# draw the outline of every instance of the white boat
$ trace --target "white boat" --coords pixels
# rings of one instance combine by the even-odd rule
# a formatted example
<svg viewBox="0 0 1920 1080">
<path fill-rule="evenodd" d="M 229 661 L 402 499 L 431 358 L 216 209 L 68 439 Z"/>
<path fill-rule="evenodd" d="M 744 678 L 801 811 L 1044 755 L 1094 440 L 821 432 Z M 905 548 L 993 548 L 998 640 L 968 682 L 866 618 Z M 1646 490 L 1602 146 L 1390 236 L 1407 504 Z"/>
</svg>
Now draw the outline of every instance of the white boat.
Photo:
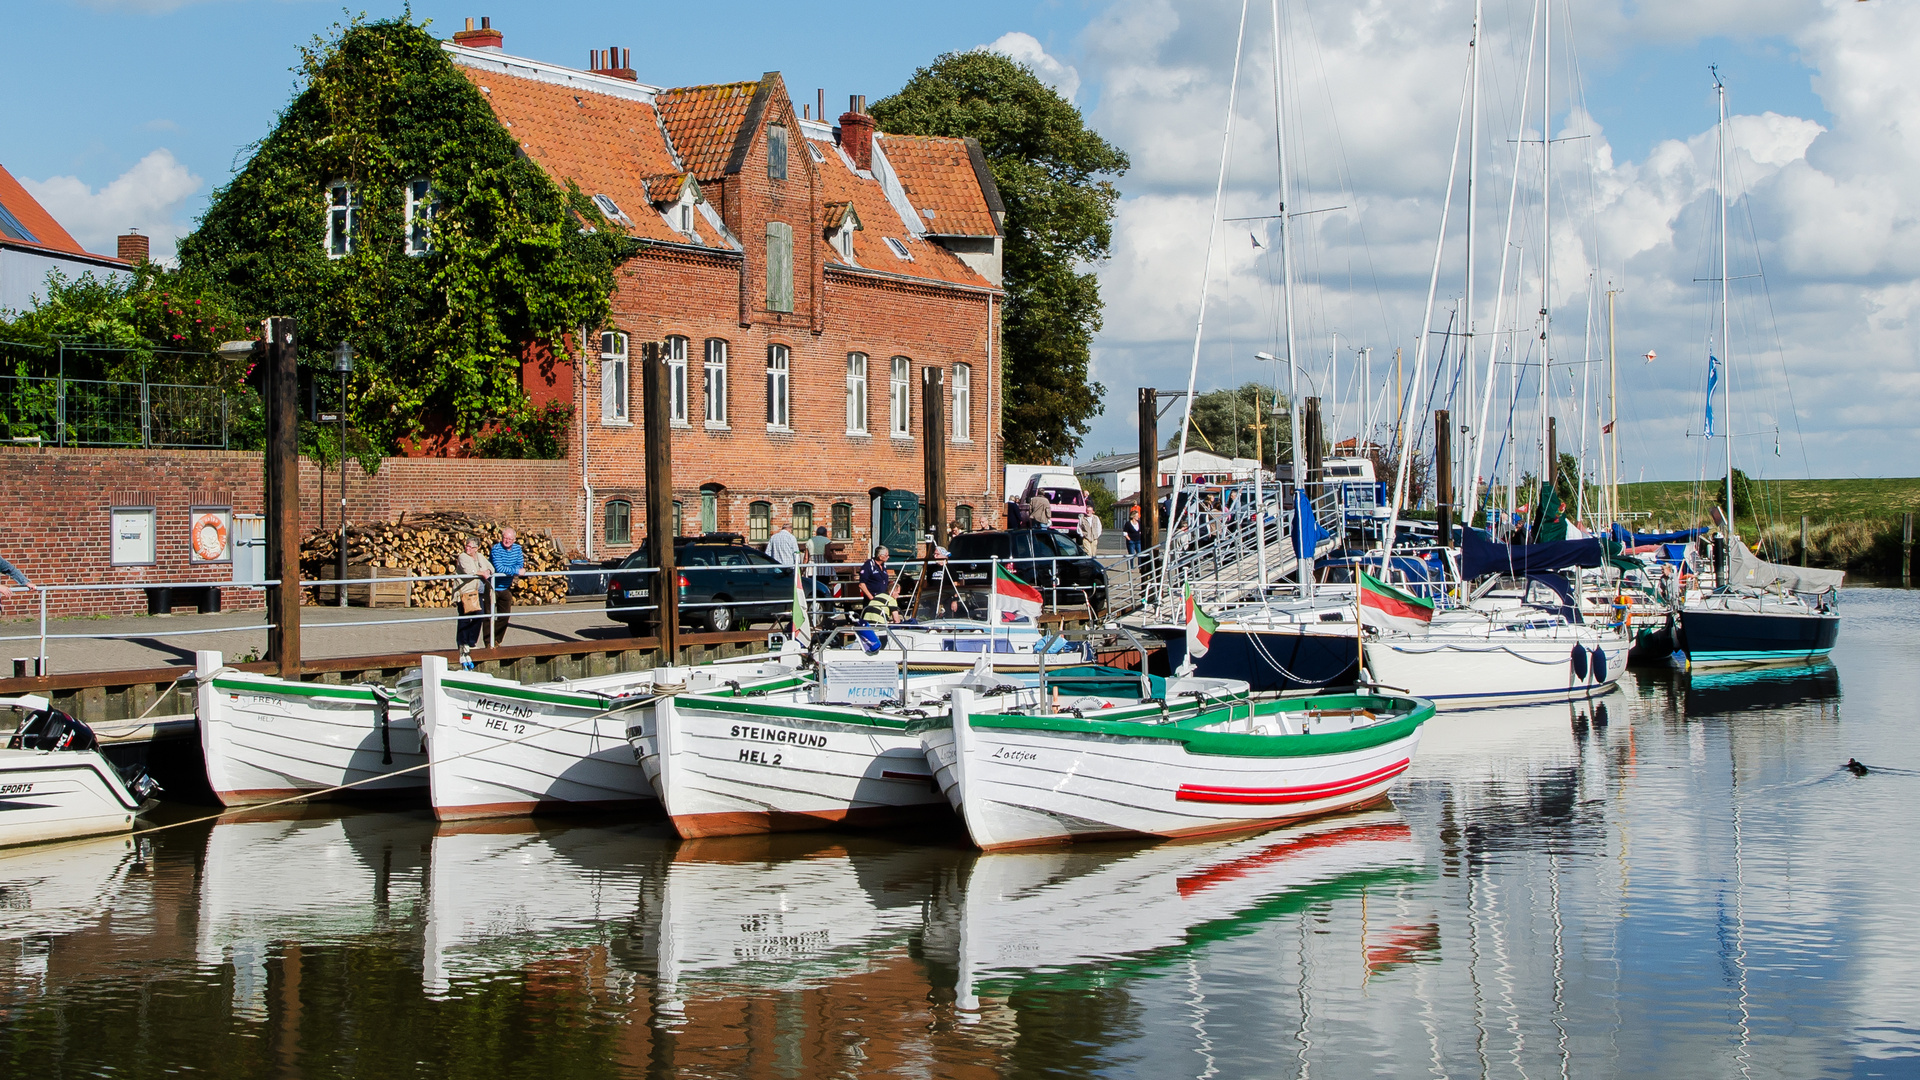
<svg viewBox="0 0 1920 1080">
<path fill-rule="evenodd" d="M 130 830 L 142 809 L 144 793 L 135 794 L 119 771 L 96 749 L 91 731 L 66 715 L 50 709 L 48 700 L 35 694 L 0 699 L 0 708 L 12 707 L 25 714 L 7 749 L 0 749 L 0 847 L 87 836 Z M 60 738 L 60 729 L 73 736 L 69 749 L 34 749 Z"/>
<path fill-rule="evenodd" d="M 996 626 L 983 620 L 945 619 L 919 623 L 905 623 L 844 631 L 852 640 L 819 651 L 823 663 L 872 657 L 903 662 L 913 671 L 966 671 L 983 655 L 990 652 L 995 669 L 1011 671 L 1036 671 L 1041 667 L 1093 662 L 1094 655 L 1086 643 L 1043 632 L 1031 622 Z"/>
<path fill-rule="evenodd" d="M 425 740 L 431 803 L 440 820 L 509 816 L 564 810 L 635 808 L 655 801 L 654 789 L 628 742 L 629 724 L 650 713 L 663 690 L 796 679 L 793 668 L 777 659 L 631 672 L 545 684 L 525 684 L 477 672 L 450 670 L 444 658 L 430 655 L 422 657 L 420 689 L 413 697 L 413 711 Z"/>
<path fill-rule="evenodd" d="M 681 695 L 666 699 L 628 721 L 627 734 L 676 831 L 685 839 L 836 827 L 877 827 L 950 817 L 946 802 L 934 783 L 912 721 L 942 707 L 941 699 L 964 679 L 961 674 L 907 675 L 898 664 L 882 660 L 837 661 L 822 666 L 823 677 Z M 1039 691 L 1025 691 L 1036 704 Z"/>
<path fill-rule="evenodd" d="M 1378 684 L 1453 709 L 1564 701 L 1602 694 L 1616 684 L 1626 664 L 1630 641 L 1616 628 L 1571 623 L 1563 616 L 1536 609 L 1505 607 L 1489 610 L 1461 609 L 1436 615 L 1425 638 L 1384 634 L 1366 641 L 1367 668 Z"/>
<path fill-rule="evenodd" d="M 292 680 L 227 668 L 219 651 L 196 652 L 196 707 L 200 737 L 210 787 L 225 806 L 242 806 L 350 785 L 355 795 L 392 795 L 424 792 L 428 783 L 419 730 L 412 713 L 394 691 L 371 685 L 345 685 Z"/>
<path fill-rule="evenodd" d="M 1364 807 L 1384 798 L 1390 785 L 1411 763 L 1422 725 L 1435 711 L 1430 701 L 1374 695 L 1345 695 L 1256 701 L 1245 696 L 1245 683 L 1187 678 L 1170 683 L 1164 698 L 1131 704 L 1112 704 L 1090 697 L 1041 711 L 978 715 L 966 688 L 954 690 L 947 723 L 930 723 L 922 732 L 923 744 L 941 785 L 979 848 L 993 850 L 1113 837 L 1180 837 L 1242 831 Z"/>
<path fill-rule="evenodd" d="M 1419 870 L 1419 845 L 1399 812 L 1379 809 L 1252 837 L 1158 845 L 1138 850 L 985 853 L 977 857 L 959 887 L 937 892 L 929 906 L 924 950 L 928 958 L 956 968 L 956 1005 L 968 1013 L 1004 1004 L 1013 989 L 1038 986 L 1078 989 L 1110 986 L 1116 973 L 1135 972 L 1173 961 L 1198 944 L 1243 931 L 1290 900 L 1294 906 L 1351 895 L 1371 885 L 1411 878 Z"/>
</svg>

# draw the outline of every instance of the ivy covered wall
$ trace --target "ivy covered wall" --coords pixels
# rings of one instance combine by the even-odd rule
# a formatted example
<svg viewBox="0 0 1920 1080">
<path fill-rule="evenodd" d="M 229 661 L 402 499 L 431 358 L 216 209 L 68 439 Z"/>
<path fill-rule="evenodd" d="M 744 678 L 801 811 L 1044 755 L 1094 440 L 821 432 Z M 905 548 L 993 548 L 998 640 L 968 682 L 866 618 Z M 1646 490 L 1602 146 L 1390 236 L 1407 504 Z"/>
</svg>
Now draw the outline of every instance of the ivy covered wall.
<svg viewBox="0 0 1920 1080">
<path fill-rule="evenodd" d="M 291 315 L 300 320 L 302 366 L 333 387 L 331 348 L 344 338 L 358 354 L 349 386 L 349 416 L 375 446 L 396 450 L 403 438 L 515 428 L 534 419 L 520 385 L 521 350 L 536 342 L 565 355 L 577 327 L 598 328 L 606 317 L 616 266 L 632 242 L 611 228 L 578 188 L 563 189 L 523 155 L 475 86 L 462 76 L 424 26 L 405 19 L 346 25 L 302 50 L 305 84 L 238 175 L 216 194 L 198 229 L 180 247 L 181 267 L 218 284 L 248 316 Z M 429 254 L 410 254 L 406 228 L 409 184 L 430 180 Z M 330 255 L 330 187 L 339 180 L 351 185 L 355 201 L 348 252 Z"/>
</svg>

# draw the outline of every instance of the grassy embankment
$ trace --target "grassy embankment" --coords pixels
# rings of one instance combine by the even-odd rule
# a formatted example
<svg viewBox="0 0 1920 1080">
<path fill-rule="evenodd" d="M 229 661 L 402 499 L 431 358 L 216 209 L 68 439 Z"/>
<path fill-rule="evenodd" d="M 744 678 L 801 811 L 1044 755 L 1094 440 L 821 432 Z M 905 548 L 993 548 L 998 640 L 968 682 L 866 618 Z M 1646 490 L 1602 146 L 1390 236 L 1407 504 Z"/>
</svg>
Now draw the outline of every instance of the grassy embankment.
<svg viewBox="0 0 1920 1080">
<path fill-rule="evenodd" d="M 1765 554 L 1778 561 L 1800 564 L 1800 516 L 1808 516 L 1808 560 L 1811 565 L 1898 576 L 1903 512 L 1920 512 L 1920 478 L 1753 481 L 1753 506 L 1741 506 L 1737 526 L 1750 543 L 1758 536 Z M 1639 523 L 1638 528 L 1671 529 L 1706 523 L 1707 507 L 1718 500 L 1718 484 L 1695 485 L 1691 480 L 1622 484 L 1620 500 L 1625 511 L 1651 513 L 1651 524 Z"/>
</svg>

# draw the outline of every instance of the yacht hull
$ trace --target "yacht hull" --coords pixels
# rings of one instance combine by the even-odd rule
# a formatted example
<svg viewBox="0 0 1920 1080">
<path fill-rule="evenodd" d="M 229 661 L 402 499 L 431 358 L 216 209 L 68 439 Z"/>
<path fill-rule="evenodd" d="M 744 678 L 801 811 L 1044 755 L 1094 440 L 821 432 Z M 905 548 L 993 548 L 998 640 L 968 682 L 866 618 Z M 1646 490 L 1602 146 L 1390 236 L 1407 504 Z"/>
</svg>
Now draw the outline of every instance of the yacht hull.
<svg viewBox="0 0 1920 1080">
<path fill-rule="evenodd" d="M 1802 663 L 1827 656 L 1836 644 L 1840 626 L 1840 615 L 1830 612 L 1763 612 L 1680 610 L 1676 630 L 1676 654 L 1685 653 L 1685 666 L 1693 668 L 1781 663 Z"/>
</svg>

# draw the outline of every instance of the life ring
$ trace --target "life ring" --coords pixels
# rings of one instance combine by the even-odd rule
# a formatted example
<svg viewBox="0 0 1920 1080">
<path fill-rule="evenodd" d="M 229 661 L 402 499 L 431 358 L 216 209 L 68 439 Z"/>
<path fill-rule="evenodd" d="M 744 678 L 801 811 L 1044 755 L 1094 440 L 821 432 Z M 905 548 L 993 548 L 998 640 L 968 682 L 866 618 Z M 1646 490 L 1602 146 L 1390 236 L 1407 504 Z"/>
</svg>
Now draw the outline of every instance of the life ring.
<svg viewBox="0 0 1920 1080">
<path fill-rule="evenodd" d="M 212 513 L 203 513 L 194 519 L 191 530 L 191 542 L 194 553 L 203 561 L 215 561 L 224 558 L 227 550 L 228 530 L 220 515 Z"/>
</svg>

